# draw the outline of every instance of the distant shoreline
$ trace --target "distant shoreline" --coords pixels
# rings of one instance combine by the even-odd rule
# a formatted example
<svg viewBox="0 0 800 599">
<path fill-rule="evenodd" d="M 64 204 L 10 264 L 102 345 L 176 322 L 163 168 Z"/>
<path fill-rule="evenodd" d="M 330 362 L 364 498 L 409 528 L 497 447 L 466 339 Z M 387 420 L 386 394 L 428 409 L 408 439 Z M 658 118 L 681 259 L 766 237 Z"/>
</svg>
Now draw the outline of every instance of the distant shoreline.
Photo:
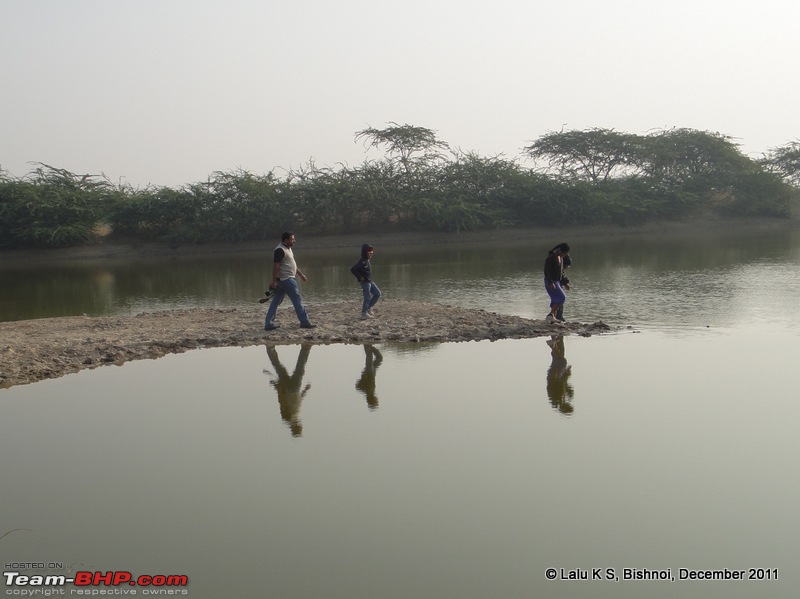
<svg viewBox="0 0 800 599">
<path fill-rule="evenodd" d="M 521 242 L 533 238 L 549 239 L 554 243 L 579 239 L 642 235 L 666 237 L 725 235 L 757 231 L 766 232 L 800 228 L 800 219 L 794 218 L 785 219 L 760 217 L 755 219 L 731 218 L 707 218 L 688 221 L 661 221 L 626 227 L 614 225 L 592 225 L 565 227 L 517 227 L 455 233 L 433 232 L 404 232 L 364 233 L 326 236 L 304 235 L 300 229 L 294 231 L 298 236 L 298 248 L 311 250 L 331 248 L 358 247 L 365 241 L 383 247 L 418 246 L 437 244 L 459 245 L 480 242 Z M 100 259 L 152 258 L 262 252 L 271 250 L 279 239 L 280 231 L 276 231 L 273 239 L 238 243 L 184 244 L 173 248 L 168 243 L 136 240 L 103 240 L 69 248 L 12 250 L 0 251 L 0 262 L 4 266 L 25 266 L 25 264 Z"/>
</svg>

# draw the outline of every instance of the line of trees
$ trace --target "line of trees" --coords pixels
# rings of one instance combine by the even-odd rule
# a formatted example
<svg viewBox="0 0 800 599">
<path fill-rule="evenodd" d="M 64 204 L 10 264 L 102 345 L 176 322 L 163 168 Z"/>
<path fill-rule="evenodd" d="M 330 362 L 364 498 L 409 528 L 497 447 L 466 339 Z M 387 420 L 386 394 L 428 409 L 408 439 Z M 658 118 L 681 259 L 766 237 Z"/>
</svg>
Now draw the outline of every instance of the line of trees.
<svg viewBox="0 0 800 599">
<path fill-rule="evenodd" d="M 532 168 L 501 156 L 487 157 L 450 148 L 428 128 L 390 123 L 383 129 L 368 128 L 354 134 L 366 147 L 384 149 L 385 156 L 354 167 L 319 167 L 313 162 L 278 177 L 273 171 L 261 176 L 247 171 L 215 172 L 205 181 L 174 188 L 149 186 L 143 189 L 112 183 L 103 176 L 80 175 L 42 164 L 23 178 L 14 178 L 0 170 L 0 248 L 57 247 L 86 243 L 104 234 L 126 239 L 157 240 L 173 244 L 272 239 L 278 231 L 295 229 L 321 234 L 398 230 L 458 231 L 526 225 L 635 224 L 658 219 L 686 219 L 701 215 L 789 217 L 800 190 L 800 140 L 775 149 L 757 160 L 745 156 L 728 136 L 690 129 L 673 129 L 642 136 L 605 129 L 576 130 L 547 133 L 523 149 L 523 157 L 533 160 Z"/>
</svg>

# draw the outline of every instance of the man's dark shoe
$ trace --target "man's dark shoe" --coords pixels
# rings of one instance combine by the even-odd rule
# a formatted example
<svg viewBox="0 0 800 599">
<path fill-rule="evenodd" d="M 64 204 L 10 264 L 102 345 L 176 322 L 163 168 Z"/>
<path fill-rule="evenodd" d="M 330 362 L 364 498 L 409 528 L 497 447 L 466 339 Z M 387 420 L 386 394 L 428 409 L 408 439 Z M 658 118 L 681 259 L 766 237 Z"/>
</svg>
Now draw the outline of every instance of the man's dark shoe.
<svg viewBox="0 0 800 599">
<path fill-rule="evenodd" d="M 264 330 L 268 331 L 278 329 L 279 327 L 278 325 L 274 324 L 267 324 L 269 325 L 265 325 Z"/>
<path fill-rule="evenodd" d="M 317 325 L 310 323 L 304 323 L 300 325 L 300 328 L 304 328 L 309 329 L 318 327 L 317 326 Z"/>
</svg>

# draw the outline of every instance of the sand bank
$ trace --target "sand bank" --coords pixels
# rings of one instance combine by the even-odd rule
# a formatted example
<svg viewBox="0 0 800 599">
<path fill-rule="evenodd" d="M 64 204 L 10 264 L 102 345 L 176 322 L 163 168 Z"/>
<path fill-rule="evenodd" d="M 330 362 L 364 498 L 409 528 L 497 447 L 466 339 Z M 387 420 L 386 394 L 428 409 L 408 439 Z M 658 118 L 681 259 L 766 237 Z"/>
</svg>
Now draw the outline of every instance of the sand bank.
<svg viewBox="0 0 800 599">
<path fill-rule="evenodd" d="M 467 341 L 530 338 L 560 333 L 586 336 L 611 331 L 605 323 L 552 325 L 543 321 L 437 304 L 385 299 L 376 308 L 376 317 L 365 321 L 359 320 L 359 304 L 350 302 L 306 306 L 310 316 L 317 328 L 301 329 L 290 306 L 282 306 L 278 314 L 279 330 L 263 331 L 264 309 L 189 309 L 147 313 L 134 316 L 68 317 L 6 322 L 0 322 L 0 388 L 54 378 L 82 370 L 140 359 L 149 359 L 200 348 L 237 346 L 294 344 L 459 342 Z"/>
</svg>

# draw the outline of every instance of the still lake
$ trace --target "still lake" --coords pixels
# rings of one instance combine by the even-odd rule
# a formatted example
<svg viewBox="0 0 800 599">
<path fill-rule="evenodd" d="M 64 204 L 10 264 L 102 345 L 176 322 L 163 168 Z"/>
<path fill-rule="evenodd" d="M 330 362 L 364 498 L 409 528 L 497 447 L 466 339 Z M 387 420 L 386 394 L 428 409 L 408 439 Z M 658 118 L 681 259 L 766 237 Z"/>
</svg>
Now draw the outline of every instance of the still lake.
<svg viewBox="0 0 800 599">
<path fill-rule="evenodd" d="M 208 349 L 73 374 L 56 380 L 0 390 L 0 477 L 3 501 L 0 516 L 0 559 L 4 565 L 44 561 L 44 569 L 13 570 L 28 575 L 89 570 L 189 576 L 186 597 L 202 598 L 447 598 L 791 597 L 800 586 L 800 510 L 798 467 L 800 408 L 800 231 L 784 229 L 678 239 L 632 235 L 574 240 L 566 319 L 623 326 L 609 335 L 441 344 Z M 271 246 L 264 253 L 132 262 L 91 261 L 1 269 L 0 320 L 75 314 L 125 314 L 187 306 L 251 306 L 263 293 Z M 387 297 L 435 301 L 536 318 L 548 312 L 541 276 L 544 251 L 563 239 L 385 249 L 375 243 L 374 275 Z M 313 303 L 353 299 L 356 318 L 358 291 L 348 269 L 359 249 L 305 250 L 300 237 L 295 252 L 310 281 L 301 287 L 313 320 Z M 745 580 L 680 580 L 706 572 L 744 572 Z M 278 314 L 285 327 L 295 324 L 288 301 Z M 675 580 L 625 580 L 626 575 L 654 578 L 663 575 Z M 4 585 L 5 594 L 26 588 Z"/>
</svg>

